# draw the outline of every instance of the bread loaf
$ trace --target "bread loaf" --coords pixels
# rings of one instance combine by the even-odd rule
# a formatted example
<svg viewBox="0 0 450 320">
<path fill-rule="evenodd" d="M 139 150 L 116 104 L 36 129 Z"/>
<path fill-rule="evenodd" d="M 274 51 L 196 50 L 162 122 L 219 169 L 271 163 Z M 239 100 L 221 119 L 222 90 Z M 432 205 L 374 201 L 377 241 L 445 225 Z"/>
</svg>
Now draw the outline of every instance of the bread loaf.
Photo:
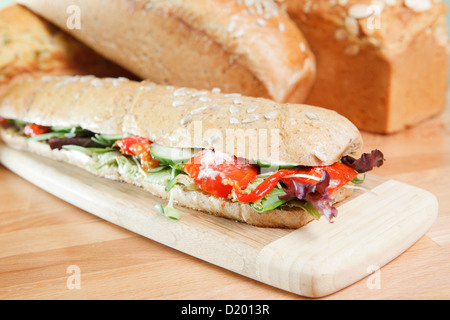
<svg viewBox="0 0 450 320">
<path fill-rule="evenodd" d="M 237 92 L 244 95 L 271 98 L 279 102 L 295 101 L 299 102 L 305 99 L 313 83 L 315 72 L 315 60 L 302 34 L 285 13 L 281 12 L 273 0 L 240 1 L 236 0 L 169 0 L 165 1 L 151 0 L 114 0 L 107 2 L 84 0 L 61 0 L 57 1 L 43 0 L 22 0 L 18 1 L 66 30 L 102 55 L 143 78 L 157 83 L 206 89 L 221 88 L 223 92 L 233 93 Z M 67 23 L 70 16 L 67 12 L 69 5 L 79 9 L 81 18 L 80 28 L 69 30 Z"/>
<path fill-rule="evenodd" d="M 31 74 L 38 75 L 76 75 L 93 74 L 99 76 L 123 76 L 132 77 L 131 73 L 113 64 L 97 54 L 92 50 L 64 32 L 22 6 L 15 4 L 0 11 L 0 95 L 4 92 L 23 76 Z"/>
<path fill-rule="evenodd" d="M 305 35 L 317 59 L 317 80 L 306 103 L 333 109 L 348 118 L 362 130 L 380 133 L 392 133 L 414 125 L 441 112 L 444 108 L 447 84 L 448 54 L 448 44 L 445 18 L 446 6 L 439 1 L 429 0 L 418 1 L 408 0 L 387 1 L 375 0 L 278 0 Z"/>
</svg>

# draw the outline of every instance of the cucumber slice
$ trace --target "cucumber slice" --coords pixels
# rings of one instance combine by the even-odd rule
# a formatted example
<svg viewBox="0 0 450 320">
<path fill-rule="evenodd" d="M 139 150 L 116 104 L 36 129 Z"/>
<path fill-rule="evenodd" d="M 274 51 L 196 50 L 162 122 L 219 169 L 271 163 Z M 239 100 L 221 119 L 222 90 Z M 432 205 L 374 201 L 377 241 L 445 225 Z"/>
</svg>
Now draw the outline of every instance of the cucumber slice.
<svg viewBox="0 0 450 320">
<path fill-rule="evenodd" d="M 156 144 L 152 144 L 150 148 L 150 152 L 153 157 L 160 161 L 165 163 L 172 164 L 186 163 L 200 150 L 193 149 L 189 149 L 175 148 L 167 147 Z"/>
<path fill-rule="evenodd" d="M 300 166 L 297 164 L 291 164 L 283 162 L 271 162 L 259 160 L 257 162 L 258 167 L 259 166 L 265 168 L 270 168 L 289 169 Z"/>
</svg>

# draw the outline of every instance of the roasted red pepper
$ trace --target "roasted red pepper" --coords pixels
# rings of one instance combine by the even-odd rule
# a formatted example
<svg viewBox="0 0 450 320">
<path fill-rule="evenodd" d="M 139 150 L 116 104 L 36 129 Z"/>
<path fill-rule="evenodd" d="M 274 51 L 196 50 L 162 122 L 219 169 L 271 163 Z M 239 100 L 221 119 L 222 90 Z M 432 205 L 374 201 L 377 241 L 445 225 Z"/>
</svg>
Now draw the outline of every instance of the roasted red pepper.
<svg viewBox="0 0 450 320">
<path fill-rule="evenodd" d="M 314 184 L 323 177 L 323 169 L 329 173 L 331 182 L 328 188 L 330 196 L 335 191 L 357 176 L 357 172 L 344 164 L 338 162 L 330 166 L 322 167 L 307 167 L 299 169 L 283 169 L 278 171 L 267 178 L 250 193 L 243 192 L 247 187 L 257 176 L 257 167 L 253 165 L 240 161 L 235 157 L 223 157 L 218 161 L 213 150 L 204 150 L 193 157 L 185 167 L 185 170 L 202 190 L 220 197 L 226 198 L 232 193 L 234 200 L 245 203 L 255 202 L 269 193 L 280 181 L 288 185 L 290 179 L 309 184 Z M 286 177 L 299 174 L 316 177 L 318 179 L 303 177 Z"/>
<path fill-rule="evenodd" d="M 0 125 L 4 125 L 8 124 L 8 119 L 6 119 L 2 117 L 0 117 Z"/>
<path fill-rule="evenodd" d="M 43 134 L 50 132 L 51 128 L 49 127 L 39 125 L 35 124 L 28 124 L 24 127 L 23 131 L 26 136 L 31 137 L 37 136 Z"/>
<path fill-rule="evenodd" d="M 242 159 L 209 150 L 203 150 L 195 155 L 186 165 L 184 169 L 194 181 L 201 189 L 218 197 L 222 198 L 226 198 L 231 194 L 234 184 L 239 188 L 245 189 L 251 181 L 253 181 L 257 175 L 257 167 L 248 163 Z"/>
<path fill-rule="evenodd" d="M 150 140 L 137 136 L 131 136 L 115 142 L 115 146 L 119 147 L 121 152 L 126 155 L 133 156 L 138 156 L 141 161 L 141 165 L 142 169 L 147 171 L 159 166 L 159 161 L 152 157 L 149 150 L 152 143 Z"/>
<path fill-rule="evenodd" d="M 322 167 L 310 167 L 302 169 L 280 170 L 270 176 L 265 180 L 255 189 L 249 194 L 243 192 L 243 190 L 235 185 L 233 188 L 234 199 L 240 202 L 248 203 L 257 201 L 266 195 L 281 181 L 287 185 L 289 184 L 289 180 L 293 179 L 302 183 L 311 184 L 317 183 L 317 181 L 323 176 L 323 170 L 326 170 L 330 176 L 330 184 L 328 188 L 330 195 L 347 183 L 355 178 L 358 174 L 356 171 L 341 163 L 338 162 L 330 166 Z M 286 178 L 286 177 L 299 174 L 313 176 L 317 178 L 317 179 L 302 177 L 296 177 Z"/>
</svg>

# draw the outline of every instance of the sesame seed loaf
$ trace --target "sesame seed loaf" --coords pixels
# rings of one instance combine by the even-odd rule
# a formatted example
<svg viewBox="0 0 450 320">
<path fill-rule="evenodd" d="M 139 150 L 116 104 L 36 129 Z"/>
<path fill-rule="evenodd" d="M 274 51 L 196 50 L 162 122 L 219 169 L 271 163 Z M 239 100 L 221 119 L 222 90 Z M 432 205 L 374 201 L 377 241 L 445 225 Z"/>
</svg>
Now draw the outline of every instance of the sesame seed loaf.
<svg viewBox="0 0 450 320">
<path fill-rule="evenodd" d="M 33 74 L 52 75 L 60 75 L 93 74 L 99 76 L 115 76 L 122 75 L 130 77 L 130 73 L 125 71 L 97 54 L 92 50 L 64 32 L 22 6 L 16 4 L 0 10 L 0 95 L 4 92 L 24 75 Z"/>
<path fill-rule="evenodd" d="M 392 133 L 414 125 L 432 116 L 439 114 L 444 109 L 447 84 L 448 44 L 445 18 L 446 6 L 439 1 L 431 0 L 308 0 L 278 0 L 303 32 L 316 56 L 317 64 L 317 75 L 316 82 L 306 103 L 321 106 L 335 110 L 349 119 L 362 130 L 380 133 Z"/>
<path fill-rule="evenodd" d="M 62 0 L 58 1 L 42 0 L 23 0 L 18 1 L 63 28 L 101 54 L 144 79 L 153 81 L 157 83 L 206 89 L 220 88 L 225 92 L 238 92 L 248 96 L 254 96 L 270 98 L 280 102 L 305 100 L 313 83 L 315 72 L 315 60 L 302 34 L 288 16 L 271 0 L 242 1 L 238 0 L 168 0 L 164 1 L 152 0 L 115 0 L 107 2 L 84 0 Z M 80 29 L 67 30 L 67 8 L 71 5 L 79 6 L 82 18 Z"/>
<path fill-rule="evenodd" d="M 106 78 L 102 79 L 90 76 L 45 77 L 41 79 L 30 79 L 14 87 L 0 99 L 0 116 L 4 118 L 17 119 L 46 126 L 80 126 L 91 131 L 106 134 L 121 134 L 125 133 L 142 136 L 164 146 L 183 148 L 210 148 L 253 161 L 277 162 L 309 166 L 330 165 L 341 159 L 344 155 L 360 151 L 362 144 L 361 136 L 357 128 L 349 121 L 332 110 L 297 104 L 280 104 L 267 99 L 242 96 L 238 94 L 224 94 L 215 90 L 209 91 L 158 85 L 148 81 L 137 82 L 122 78 Z"/>
</svg>

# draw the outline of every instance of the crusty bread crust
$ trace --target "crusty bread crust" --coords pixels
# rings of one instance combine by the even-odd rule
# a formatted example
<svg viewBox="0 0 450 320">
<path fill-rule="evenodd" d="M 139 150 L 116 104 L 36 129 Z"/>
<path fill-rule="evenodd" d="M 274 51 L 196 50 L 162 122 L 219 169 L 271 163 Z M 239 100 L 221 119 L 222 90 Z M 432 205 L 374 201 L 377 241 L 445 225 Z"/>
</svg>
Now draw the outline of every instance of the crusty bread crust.
<svg viewBox="0 0 450 320">
<path fill-rule="evenodd" d="M 141 77 L 162 84 L 167 84 L 205 89 L 220 88 L 225 92 L 239 92 L 245 95 L 271 98 L 283 103 L 294 97 L 297 101 L 304 101 L 313 83 L 315 74 L 315 60 L 301 32 L 289 18 L 272 0 L 257 0 L 252 2 L 231 0 L 169 0 L 165 1 L 145 0 L 111 0 L 106 7 L 101 1 L 80 0 L 76 1 L 68 0 L 53 1 L 47 0 L 21 0 L 20 2 L 64 29 L 101 54 Z M 78 5 L 82 14 L 82 29 L 67 30 L 67 10 L 70 5 Z"/>
<path fill-rule="evenodd" d="M 305 35 L 316 57 L 317 70 L 315 83 L 306 103 L 332 109 L 347 117 L 361 130 L 379 133 L 393 133 L 414 125 L 444 111 L 448 84 L 448 65 L 449 57 L 447 24 L 445 20 L 446 6 L 442 1 L 385 1 L 359 0 L 338 1 L 320 0 L 278 0 Z"/>
<path fill-rule="evenodd" d="M 307 166 L 317 166 L 330 165 L 340 160 L 343 156 L 361 150 L 362 142 L 360 133 L 352 123 L 334 111 L 306 105 L 286 104 L 278 104 L 270 100 L 224 94 L 208 91 L 161 86 L 146 82 L 137 82 L 124 79 L 101 79 L 90 76 L 81 77 L 47 77 L 40 79 L 30 79 L 14 87 L 0 99 L 0 116 L 11 119 L 17 119 L 46 126 L 82 127 L 91 131 L 106 134 L 121 134 L 126 133 L 146 137 L 155 143 L 170 147 L 187 148 L 208 148 L 253 161 L 281 162 Z"/>
<path fill-rule="evenodd" d="M 132 77 L 131 73 L 111 63 L 71 36 L 29 10 L 23 6 L 15 4 L 0 10 L 0 96 L 22 77 L 30 74 L 37 75 L 78 75 L 91 74 L 99 76 L 123 76 Z"/>
<path fill-rule="evenodd" d="M 217 216 L 241 222 L 260 227 L 283 228 L 300 228 L 313 220 L 313 217 L 300 208 L 288 208 L 271 210 L 263 213 L 259 213 L 253 209 L 250 205 L 217 198 L 200 190 L 190 190 L 178 184 L 171 191 L 174 202 L 181 206 Z M 88 165 L 92 160 L 87 156 L 77 151 L 65 150 L 51 150 L 48 144 L 39 142 L 27 142 L 25 137 L 4 129 L 0 129 L 0 136 L 6 144 L 16 149 L 32 152 L 58 161 L 62 161 L 89 171 L 94 174 L 105 178 L 117 181 L 124 182 L 140 187 L 161 199 L 168 200 L 169 194 L 164 190 L 165 186 L 148 183 L 142 180 L 133 180 L 120 175 L 117 170 L 97 171 L 89 170 Z M 352 189 L 341 188 L 332 195 L 337 203 L 352 195 Z"/>
</svg>

